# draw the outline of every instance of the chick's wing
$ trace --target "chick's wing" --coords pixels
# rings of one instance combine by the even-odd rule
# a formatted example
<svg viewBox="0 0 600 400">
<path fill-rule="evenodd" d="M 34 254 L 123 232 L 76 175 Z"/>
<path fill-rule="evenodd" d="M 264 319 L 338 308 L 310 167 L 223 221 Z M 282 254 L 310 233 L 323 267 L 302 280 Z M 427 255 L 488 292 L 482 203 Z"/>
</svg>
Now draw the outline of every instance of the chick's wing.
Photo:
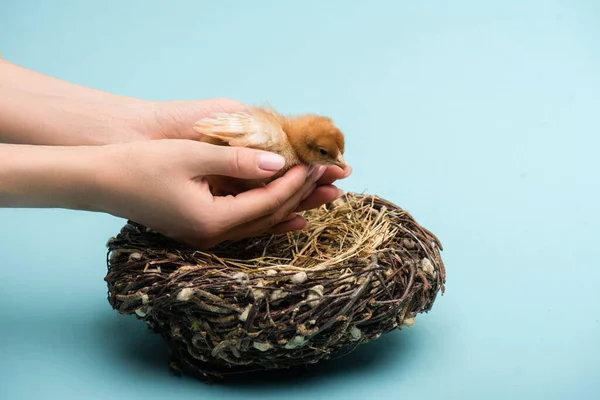
<svg viewBox="0 0 600 400">
<path fill-rule="evenodd" d="M 256 149 L 276 152 L 280 152 L 289 146 L 287 137 L 276 114 L 271 111 L 266 110 L 256 107 L 252 107 L 247 112 L 243 112 L 223 114 L 216 114 L 211 117 L 202 119 L 196 122 L 194 126 L 195 131 L 211 138 L 219 140 L 235 147 L 247 147 Z"/>
</svg>

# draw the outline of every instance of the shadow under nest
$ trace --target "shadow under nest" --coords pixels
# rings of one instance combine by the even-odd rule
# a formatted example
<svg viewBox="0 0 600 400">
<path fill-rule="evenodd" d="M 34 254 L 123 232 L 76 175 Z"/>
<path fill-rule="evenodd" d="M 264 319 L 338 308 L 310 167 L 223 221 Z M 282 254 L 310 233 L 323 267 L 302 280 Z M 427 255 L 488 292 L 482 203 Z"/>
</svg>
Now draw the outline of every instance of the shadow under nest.
<svg viewBox="0 0 600 400">
<path fill-rule="evenodd" d="M 439 291 L 444 291 L 445 271 L 440 254 L 442 247 L 436 236 L 417 223 L 411 215 L 394 204 L 375 196 L 349 193 L 334 202 L 302 214 L 311 223 L 308 230 L 224 243 L 208 251 L 192 250 L 131 221 L 108 243 L 107 278 L 110 305 L 121 314 L 133 314 L 166 340 L 171 356 L 171 369 L 208 380 L 255 371 L 281 369 L 310 364 L 345 354 L 360 344 L 372 341 L 393 330 L 412 325 L 417 314 L 430 311 Z"/>
</svg>

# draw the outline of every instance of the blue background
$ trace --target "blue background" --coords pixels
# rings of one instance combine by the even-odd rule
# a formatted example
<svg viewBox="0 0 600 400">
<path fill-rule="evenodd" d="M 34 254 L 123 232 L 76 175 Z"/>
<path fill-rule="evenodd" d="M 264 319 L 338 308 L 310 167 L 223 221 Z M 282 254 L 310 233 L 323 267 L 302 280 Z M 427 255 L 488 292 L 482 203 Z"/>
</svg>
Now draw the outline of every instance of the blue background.
<svg viewBox="0 0 600 400">
<path fill-rule="evenodd" d="M 441 238 L 448 272 L 447 295 L 439 297 L 432 312 L 419 317 L 414 329 L 395 332 L 341 360 L 316 366 L 311 372 L 270 376 L 253 382 L 208 386 L 189 378 L 177 378 L 168 373 L 163 342 L 132 317 L 120 317 L 107 305 L 104 280 L 106 239 L 117 233 L 123 221 L 109 216 L 56 210 L 0 210 L 0 399 L 214 399 L 397 399 L 600 399 L 600 256 L 598 231 L 600 116 L 600 1 L 265 1 L 106 1 L 66 1 L 2 1 L 0 5 L 0 48 L 3 58 L 50 75 L 111 92 L 155 100 L 229 97 L 251 103 L 268 102 L 283 112 L 315 112 L 331 115 L 347 134 L 347 158 L 354 168 L 353 176 L 340 184 L 343 189 L 375 193 L 398 203 Z"/>
</svg>

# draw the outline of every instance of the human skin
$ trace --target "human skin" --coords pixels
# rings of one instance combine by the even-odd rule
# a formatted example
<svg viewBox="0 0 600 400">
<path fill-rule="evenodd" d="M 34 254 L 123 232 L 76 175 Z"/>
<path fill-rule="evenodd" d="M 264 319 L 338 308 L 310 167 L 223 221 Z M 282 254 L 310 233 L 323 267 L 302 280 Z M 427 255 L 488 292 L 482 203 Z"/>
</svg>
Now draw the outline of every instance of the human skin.
<svg viewBox="0 0 600 400">
<path fill-rule="evenodd" d="M 222 147 L 198 142 L 198 134 L 192 130 L 193 121 L 216 112 L 229 112 L 243 109 L 244 104 L 228 99 L 156 102 L 115 95 L 56 79 L 0 60 L 0 203 L 4 207 L 51 207 L 102 212 L 137 221 L 195 248 L 207 248 L 226 240 L 233 240 L 265 233 L 280 233 L 306 228 L 306 222 L 297 212 L 319 206 L 338 197 L 341 193 L 332 183 L 350 174 L 336 167 L 320 168 L 309 171 L 307 166 L 298 166 L 263 188 L 257 188 L 236 196 L 212 197 L 204 175 L 225 175 L 250 179 L 272 176 L 284 161 L 278 155 L 250 149 Z"/>
</svg>

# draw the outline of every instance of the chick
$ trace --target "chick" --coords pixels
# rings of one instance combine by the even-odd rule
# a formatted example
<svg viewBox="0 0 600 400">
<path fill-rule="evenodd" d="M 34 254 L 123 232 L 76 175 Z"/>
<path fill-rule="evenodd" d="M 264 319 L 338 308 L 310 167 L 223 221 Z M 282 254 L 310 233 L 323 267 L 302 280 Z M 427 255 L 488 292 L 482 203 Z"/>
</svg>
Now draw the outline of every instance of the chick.
<svg viewBox="0 0 600 400">
<path fill-rule="evenodd" d="M 250 107 L 244 112 L 215 115 L 209 118 L 203 118 L 195 123 L 194 130 L 203 135 L 201 141 L 217 145 L 247 147 L 277 153 L 286 159 L 285 166 L 272 177 L 261 180 L 244 180 L 222 177 L 211 177 L 208 182 L 214 195 L 236 194 L 267 183 L 281 176 L 288 170 L 297 164 L 318 165 L 335 165 L 346 171 L 347 166 L 344 160 L 345 140 L 343 133 L 334 124 L 330 118 L 312 114 L 290 117 L 284 116 L 272 109 L 261 107 Z"/>
</svg>

